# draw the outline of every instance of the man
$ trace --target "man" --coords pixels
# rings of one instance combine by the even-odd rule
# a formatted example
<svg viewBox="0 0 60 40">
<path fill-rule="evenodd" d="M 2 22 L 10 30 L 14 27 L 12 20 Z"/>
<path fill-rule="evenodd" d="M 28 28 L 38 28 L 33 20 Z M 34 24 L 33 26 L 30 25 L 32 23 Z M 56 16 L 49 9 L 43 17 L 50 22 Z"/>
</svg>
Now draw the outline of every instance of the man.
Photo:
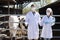
<svg viewBox="0 0 60 40">
<path fill-rule="evenodd" d="M 31 11 L 27 13 L 25 21 L 26 26 L 28 26 L 28 31 L 27 29 L 28 33 L 27 31 L 28 37 L 29 40 L 35 39 L 33 40 L 37 40 L 39 36 L 39 29 L 38 24 L 40 24 L 41 20 L 40 16 L 38 12 L 36 12 L 36 8 L 32 3 L 31 7 Z"/>
</svg>

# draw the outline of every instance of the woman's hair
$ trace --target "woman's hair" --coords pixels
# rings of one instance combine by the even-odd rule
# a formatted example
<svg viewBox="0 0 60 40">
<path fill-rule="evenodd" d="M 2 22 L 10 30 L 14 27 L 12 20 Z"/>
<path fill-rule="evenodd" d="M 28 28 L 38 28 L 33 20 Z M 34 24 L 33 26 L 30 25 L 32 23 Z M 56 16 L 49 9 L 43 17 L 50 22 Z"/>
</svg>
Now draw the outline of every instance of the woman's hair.
<svg viewBox="0 0 60 40">
<path fill-rule="evenodd" d="M 51 17 L 53 14 L 53 12 L 51 8 L 47 8 L 46 13 L 48 9 L 50 12 Z"/>
</svg>

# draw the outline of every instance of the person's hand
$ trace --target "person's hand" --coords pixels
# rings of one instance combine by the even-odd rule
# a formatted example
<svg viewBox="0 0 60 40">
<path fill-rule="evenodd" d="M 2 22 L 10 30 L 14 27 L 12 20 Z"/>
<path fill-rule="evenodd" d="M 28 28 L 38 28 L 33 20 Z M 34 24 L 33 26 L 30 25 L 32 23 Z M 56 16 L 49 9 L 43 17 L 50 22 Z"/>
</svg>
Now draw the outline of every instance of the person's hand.
<svg viewBox="0 0 60 40">
<path fill-rule="evenodd" d="M 45 24 L 48 24 L 50 22 L 45 22 Z"/>
</svg>

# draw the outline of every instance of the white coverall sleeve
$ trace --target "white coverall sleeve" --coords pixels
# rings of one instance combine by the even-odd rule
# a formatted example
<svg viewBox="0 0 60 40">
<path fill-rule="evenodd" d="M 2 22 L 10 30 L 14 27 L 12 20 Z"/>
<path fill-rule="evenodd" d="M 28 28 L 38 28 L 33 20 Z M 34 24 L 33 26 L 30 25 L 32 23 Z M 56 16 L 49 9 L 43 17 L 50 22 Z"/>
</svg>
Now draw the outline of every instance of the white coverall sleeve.
<svg viewBox="0 0 60 40">
<path fill-rule="evenodd" d="M 55 25 L 55 18 L 53 16 L 51 23 L 52 26 Z"/>
<path fill-rule="evenodd" d="M 39 20 L 37 20 L 39 25 L 41 26 L 41 16 L 39 14 L 38 19 Z"/>
</svg>

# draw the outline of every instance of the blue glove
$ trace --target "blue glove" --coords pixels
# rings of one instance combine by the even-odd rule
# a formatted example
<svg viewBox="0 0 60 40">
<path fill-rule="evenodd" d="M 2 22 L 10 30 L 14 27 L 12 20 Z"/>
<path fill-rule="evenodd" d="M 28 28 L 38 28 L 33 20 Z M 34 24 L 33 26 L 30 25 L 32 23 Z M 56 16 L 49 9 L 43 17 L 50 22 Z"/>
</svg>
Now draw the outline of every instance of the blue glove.
<svg viewBox="0 0 60 40">
<path fill-rule="evenodd" d="M 45 24 L 48 24 L 50 22 L 45 22 Z"/>
</svg>

